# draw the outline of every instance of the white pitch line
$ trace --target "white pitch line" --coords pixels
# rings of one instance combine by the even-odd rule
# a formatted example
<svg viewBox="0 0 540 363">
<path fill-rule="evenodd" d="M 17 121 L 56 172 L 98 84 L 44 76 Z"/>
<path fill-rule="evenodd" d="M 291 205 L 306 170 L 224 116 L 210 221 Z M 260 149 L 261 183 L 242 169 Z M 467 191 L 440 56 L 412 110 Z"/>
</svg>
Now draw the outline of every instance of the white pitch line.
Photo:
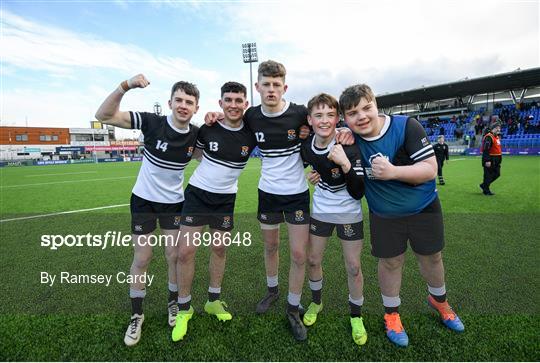
<svg viewBox="0 0 540 363">
<path fill-rule="evenodd" d="M 80 180 L 60 181 L 54 182 L 36 183 L 28 184 L 14 185 L 0 186 L 0 188 L 14 188 L 32 186 L 51 185 L 58 184 L 73 183 L 90 182 L 94 181 L 113 180 L 129 178 L 135 178 L 135 174 L 134 176 L 129 176 L 119 177 L 109 178 L 87 179 Z"/>
<path fill-rule="evenodd" d="M 450 159 L 447 161 L 454 161 L 469 160 L 466 158 L 460 158 L 456 159 Z"/>
<path fill-rule="evenodd" d="M 115 205 L 107 206 L 92 208 L 76 210 L 59 212 L 51 213 L 47 214 L 37 215 L 22 217 L 12 218 L 0 220 L 0 223 L 13 221 L 30 219 L 47 217 L 52 216 L 68 214 L 78 213 L 91 211 L 105 209 L 122 207 L 129 206 L 129 204 L 122 204 L 118 205 Z"/>
<path fill-rule="evenodd" d="M 37 174 L 27 175 L 26 177 L 46 176 L 50 176 L 67 175 L 86 174 L 93 173 L 97 173 L 97 171 L 87 171 L 83 172 L 79 172 L 63 173 L 43 174 Z"/>
</svg>

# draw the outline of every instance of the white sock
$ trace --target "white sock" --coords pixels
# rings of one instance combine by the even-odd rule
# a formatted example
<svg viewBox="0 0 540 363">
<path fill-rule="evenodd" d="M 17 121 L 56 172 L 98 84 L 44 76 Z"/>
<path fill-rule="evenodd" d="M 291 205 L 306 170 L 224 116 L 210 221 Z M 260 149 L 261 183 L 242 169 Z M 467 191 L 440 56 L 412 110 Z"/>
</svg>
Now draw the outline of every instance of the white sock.
<svg viewBox="0 0 540 363">
<path fill-rule="evenodd" d="M 293 306 L 300 306 L 301 294 L 295 294 L 291 292 L 288 293 L 288 297 L 287 299 L 289 304 Z"/>
<path fill-rule="evenodd" d="M 192 298 L 191 295 L 186 296 L 188 297 L 178 297 L 178 300 L 177 300 L 179 304 L 185 304 L 191 301 Z"/>
<path fill-rule="evenodd" d="M 447 293 L 446 292 L 446 291 L 444 283 L 443 286 L 438 288 L 434 287 L 432 287 L 428 285 L 428 292 L 433 295 L 437 296 L 441 296 Z"/>
<path fill-rule="evenodd" d="M 350 302 L 356 305 L 361 306 L 362 306 L 364 302 L 364 298 L 363 296 L 358 299 L 353 299 L 351 295 L 349 293 L 349 302 Z"/>
<path fill-rule="evenodd" d="M 267 281 L 267 286 L 269 287 L 273 287 L 278 286 L 278 275 L 274 276 L 268 276 L 266 277 Z"/>
<path fill-rule="evenodd" d="M 169 291 L 178 291 L 178 285 L 176 284 L 174 284 L 170 282 L 169 281 L 168 286 Z"/>
<path fill-rule="evenodd" d="M 320 280 L 316 281 L 309 280 L 309 286 L 311 290 L 321 290 L 322 288 L 323 279 L 321 278 Z"/>
<path fill-rule="evenodd" d="M 401 303 L 401 301 L 399 295 L 395 297 L 389 297 L 381 294 L 383 302 L 383 306 L 388 307 L 399 307 Z"/>
<path fill-rule="evenodd" d="M 139 290 L 131 288 L 130 289 L 129 294 L 131 299 L 132 298 L 144 298 L 146 294 L 146 290 L 145 289 Z"/>
</svg>

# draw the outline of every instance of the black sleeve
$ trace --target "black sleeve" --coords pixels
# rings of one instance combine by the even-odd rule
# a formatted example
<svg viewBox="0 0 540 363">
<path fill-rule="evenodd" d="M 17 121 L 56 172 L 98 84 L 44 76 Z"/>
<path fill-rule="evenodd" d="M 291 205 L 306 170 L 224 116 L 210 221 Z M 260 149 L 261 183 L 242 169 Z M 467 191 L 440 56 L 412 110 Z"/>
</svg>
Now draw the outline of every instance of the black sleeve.
<svg viewBox="0 0 540 363">
<path fill-rule="evenodd" d="M 482 156 L 482 160 L 484 163 L 491 160 L 490 158 L 489 151 L 491 149 L 493 142 L 493 138 L 488 135 L 484 138 L 483 143 L 483 147 L 482 145 L 483 151 Z"/>
<path fill-rule="evenodd" d="M 434 152 L 433 147 L 429 141 L 426 133 L 423 127 L 417 120 L 413 118 L 408 118 L 405 131 L 405 138 L 404 147 L 406 152 L 414 163 L 427 159 L 434 156 Z"/>
<path fill-rule="evenodd" d="M 305 105 L 300 105 L 300 111 L 299 111 L 301 115 L 303 121 L 302 125 L 305 125 L 311 128 L 311 127 L 309 124 L 307 119 L 308 113 L 307 107 L 303 106 Z"/>
<path fill-rule="evenodd" d="M 300 152 L 301 157 L 303 162 L 304 168 L 305 168 L 310 165 L 309 160 L 309 156 L 308 156 L 306 148 L 310 146 L 311 140 L 310 142 L 311 138 L 309 137 L 305 140 L 303 140 L 301 145 Z"/>
<path fill-rule="evenodd" d="M 448 160 L 449 160 L 449 148 L 447 144 L 445 144 L 445 159 Z"/>
<path fill-rule="evenodd" d="M 353 199 L 359 200 L 363 197 L 365 193 L 364 176 L 364 171 L 362 166 L 360 153 L 356 146 L 353 146 L 345 148 L 346 155 L 351 163 L 351 167 L 348 173 L 345 174 L 345 179 L 348 193 L 350 194 Z"/>
<path fill-rule="evenodd" d="M 199 149 L 204 149 L 206 145 L 206 142 L 204 137 L 207 127 L 206 125 L 202 125 L 198 130 L 196 142 L 195 147 Z"/>
<path fill-rule="evenodd" d="M 153 113 L 143 112 L 139 112 L 129 111 L 131 122 L 131 129 L 139 129 L 142 131 L 143 135 L 147 133 L 150 128 L 151 128 L 152 124 L 156 122 L 156 118 L 160 117 Z"/>
</svg>

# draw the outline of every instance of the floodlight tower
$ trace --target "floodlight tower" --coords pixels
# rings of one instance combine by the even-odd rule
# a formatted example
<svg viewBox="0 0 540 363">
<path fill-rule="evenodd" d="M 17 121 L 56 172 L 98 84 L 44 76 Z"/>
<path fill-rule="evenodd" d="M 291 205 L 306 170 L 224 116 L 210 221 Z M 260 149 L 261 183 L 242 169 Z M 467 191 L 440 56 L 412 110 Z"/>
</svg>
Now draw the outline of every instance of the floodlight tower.
<svg viewBox="0 0 540 363">
<path fill-rule="evenodd" d="M 161 116 L 162 112 L 162 108 L 159 102 L 155 102 L 153 108 L 154 106 L 154 113 L 159 116 Z"/>
<path fill-rule="evenodd" d="M 243 55 L 243 62 L 245 63 L 249 63 L 250 67 L 250 80 L 251 106 L 255 105 L 254 104 L 253 99 L 253 93 L 252 70 L 252 63 L 257 62 L 258 62 L 256 43 L 244 43 L 243 45 L 242 43 Z"/>
</svg>

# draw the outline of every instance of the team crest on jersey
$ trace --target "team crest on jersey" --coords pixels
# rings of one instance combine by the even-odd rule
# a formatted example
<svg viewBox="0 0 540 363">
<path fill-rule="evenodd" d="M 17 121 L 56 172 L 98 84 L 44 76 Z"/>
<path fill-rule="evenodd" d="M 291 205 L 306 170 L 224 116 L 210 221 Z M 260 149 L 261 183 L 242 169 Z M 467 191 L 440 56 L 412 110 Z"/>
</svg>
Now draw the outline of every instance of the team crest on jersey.
<svg viewBox="0 0 540 363">
<path fill-rule="evenodd" d="M 180 226 L 181 217 L 179 216 L 175 216 L 174 219 L 174 225 L 176 226 Z"/>
<path fill-rule="evenodd" d="M 430 144 L 426 137 L 425 137 L 421 139 L 421 142 L 423 146 L 428 146 Z"/>
<path fill-rule="evenodd" d="M 341 176 L 340 169 L 338 168 L 334 168 L 332 169 L 331 170 L 331 174 L 332 178 L 336 179 L 340 177 Z"/>
<path fill-rule="evenodd" d="M 188 146 L 187 153 L 187 157 L 191 157 L 193 154 L 194 147 L 190 146 L 189 148 Z"/>
<path fill-rule="evenodd" d="M 372 164 L 373 160 L 378 157 L 382 157 L 387 159 L 387 160 L 389 159 L 388 156 L 383 155 L 383 154 L 379 152 L 375 154 L 374 154 L 369 157 L 369 163 Z"/>
<path fill-rule="evenodd" d="M 372 168 L 370 167 L 365 167 L 365 175 L 366 177 L 367 175 L 368 179 L 375 179 L 375 177 L 373 175 Z M 379 152 L 369 157 L 369 161 L 370 165 L 371 165 L 374 159 L 378 157 L 382 157 L 388 159 L 386 160 L 390 159 L 386 156 Z"/>
<path fill-rule="evenodd" d="M 231 218 L 230 216 L 227 216 L 223 217 L 222 227 L 225 228 L 229 228 L 231 225 Z"/>
<path fill-rule="evenodd" d="M 355 234 L 354 230 L 351 225 L 352 224 L 345 224 L 344 226 L 343 224 L 344 230 L 344 232 L 345 236 L 350 237 L 354 236 Z"/>
<path fill-rule="evenodd" d="M 290 129 L 289 131 L 288 129 L 288 140 L 295 140 L 296 138 L 296 131 L 294 129 Z"/>
<path fill-rule="evenodd" d="M 241 156 L 246 157 L 244 156 L 248 156 L 249 151 L 249 147 L 247 146 L 242 146 L 241 149 Z"/>
<path fill-rule="evenodd" d="M 300 222 L 304 221 L 304 214 L 302 210 L 298 210 L 296 211 L 295 212 L 295 221 Z"/>
</svg>

